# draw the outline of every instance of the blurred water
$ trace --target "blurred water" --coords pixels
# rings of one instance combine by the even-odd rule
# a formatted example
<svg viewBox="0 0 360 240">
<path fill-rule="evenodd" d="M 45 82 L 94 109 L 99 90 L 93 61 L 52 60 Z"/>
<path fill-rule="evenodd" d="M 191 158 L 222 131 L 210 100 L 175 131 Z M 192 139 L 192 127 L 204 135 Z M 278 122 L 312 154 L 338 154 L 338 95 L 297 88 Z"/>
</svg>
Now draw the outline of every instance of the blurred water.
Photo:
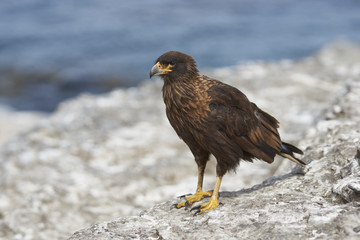
<svg viewBox="0 0 360 240">
<path fill-rule="evenodd" d="M 82 91 L 103 92 L 114 86 L 125 85 L 133 85 L 148 78 L 149 70 L 157 57 L 164 52 L 170 50 L 179 50 L 193 55 L 197 60 L 200 68 L 208 68 L 233 65 L 246 60 L 270 60 L 286 58 L 296 59 L 310 54 L 325 44 L 337 40 L 348 40 L 360 42 L 360 0 L 302 0 L 233 0 L 225 1 L 191 0 L 174 1 L 164 0 L 144 0 L 130 1 L 108 0 L 104 1 L 94 0 L 75 1 L 71 0 L 25 0 L 21 1 L 3 0 L 0 3 L 0 69 L 9 69 L 16 72 L 23 72 L 56 73 L 56 80 L 36 82 L 24 79 L 14 93 L 12 97 L 0 96 L 0 101 L 19 109 L 32 109 L 50 111 L 63 99 L 73 96 Z M 0 86 L 3 93 L 14 79 L 6 74 L 0 74 Z"/>
</svg>

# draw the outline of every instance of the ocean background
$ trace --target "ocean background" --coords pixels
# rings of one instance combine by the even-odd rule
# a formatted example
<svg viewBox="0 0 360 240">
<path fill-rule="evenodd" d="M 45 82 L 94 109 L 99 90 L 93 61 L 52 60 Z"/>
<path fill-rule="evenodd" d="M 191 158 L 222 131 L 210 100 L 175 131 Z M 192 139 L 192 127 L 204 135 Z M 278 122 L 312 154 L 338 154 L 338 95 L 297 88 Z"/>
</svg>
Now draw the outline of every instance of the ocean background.
<svg viewBox="0 0 360 240">
<path fill-rule="evenodd" d="M 327 44 L 337 41 L 360 42 L 360 0 L 306 0 L 302 1 L 288 0 L 235 0 L 223 1 L 189 0 L 179 1 L 157 0 L 152 1 L 86 0 L 81 1 L 29 0 L 18 1 L 2 0 L 0 4 L 0 104 L 18 110 L 52 112 L 62 100 L 74 97 L 83 92 L 102 93 L 118 87 L 130 87 L 148 79 L 149 71 L 156 58 L 164 52 L 170 50 L 179 50 L 192 55 L 196 59 L 200 69 L 214 68 L 234 65 L 247 61 L 269 61 L 283 59 L 298 59 L 308 56 Z"/>
</svg>

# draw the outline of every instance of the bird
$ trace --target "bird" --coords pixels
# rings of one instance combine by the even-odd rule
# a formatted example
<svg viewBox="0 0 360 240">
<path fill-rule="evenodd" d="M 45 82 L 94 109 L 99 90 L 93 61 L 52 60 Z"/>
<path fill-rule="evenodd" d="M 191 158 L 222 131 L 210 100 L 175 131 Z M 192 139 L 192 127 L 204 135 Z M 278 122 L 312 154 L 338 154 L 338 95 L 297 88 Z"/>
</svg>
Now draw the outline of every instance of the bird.
<svg viewBox="0 0 360 240">
<path fill-rule="evenodd" d="M 200 74 L 193 56 L 177 51 L 168 51 L 157 58 L 150 72 L 150 77 L 159 76 L 163 79 L 162 93 L 168 119 L 178 136 L 186 143 L 193 155 L 198 168 L 198 179 L 195 193 L 191 195 L 184 195 L 185 201 L 175 204 L 175 208 L 189 207 L 206 197 L 210 197 L 209 201 L 190 210 L 196 210 L 195 214 L 200 214 L 218 207 L 219 191 L 223 176 L 228 172 L 236 169 L 240 161 L 252 161 L 256 159 L 262 160 L 268 163 L 273 163 L 275 155 L 279 155 L 292 161 L 303 167 L 307 165 L 293 154 L 304 154 L 300 149 L 288 143 L 282 141 L 278 132 L 279 122 L 274 117 L 262 110 L 254 103 L 249 101 L 245 94 L 236 88 L 220 81 Z M 213 191 L 203 191 L 204 170 L 211 154 L 216 158 L 216 181 Z"/>
</svg>

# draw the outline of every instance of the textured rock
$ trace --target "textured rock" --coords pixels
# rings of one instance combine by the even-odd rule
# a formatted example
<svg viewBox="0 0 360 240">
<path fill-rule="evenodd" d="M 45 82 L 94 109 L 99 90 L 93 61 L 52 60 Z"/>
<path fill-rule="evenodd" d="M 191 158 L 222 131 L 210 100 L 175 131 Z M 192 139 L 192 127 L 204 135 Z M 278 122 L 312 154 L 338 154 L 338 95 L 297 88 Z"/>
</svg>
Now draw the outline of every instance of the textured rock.
<svg viewBox="0 0 360 240">
<path fill-rule="evenodd" d="M 98 225 L 76 234 L 72 237 L 106 238 L 114 234 L 127 238 L 151 234 L 155 239 L 159 235 L 166 239 L 182 231 L 179 236 L 201 238 L 202 234 L 212 232 L 214 237 L 226 232 L 229 236 L 246 235 L 240 229 L 251 222 L 255 230 L 244 227 L 252 235 L 268 218 L 279 225 L 295 222 L 298 216 L 291 211 L 290 206 L 298 206 L 301 200 L 311 216 L 315 197 L 323 204 L 324 218 L 334 216 L 339 226 L 343 223 L 351 230 L 350 223 L 357 215 L 346 216 L 336 212 L 344 206 L 351 209 L 351 204 L 338 205 L 343 202 L 356 200 L 358 184 L 350 174 L 356 174 L 357 164 L 349 162 L 356 152 L 355 144 L 346 144 L 354 140 L 357 111 L 344 101 L 357 101 L 356 95 L 351 95 L 351 86 L 356 85 L 360 71 L 360 47 L 349 45 L 337 45 L 327 47 L 315 55 L 297 62 L 285 61 L 274 63 L 247 63 L 229 68 L 208 70 L 208 75 L 216 77 L 237 86 L 262 108 L 280 119 L 283 139 L 296 144 L 306 151 L 306 161 L 315 160 L 307 169 L 305 176 L 290 174 L 283 176 L 291 170 L 292 162 L 279 160 L 270 165 L 259 161 L 252 164 L 242 163 L 236 174 L 226 174 L 221 187 L 223 207 L 195 218 L 188 211 L 169 209 L 174 200 L 159 205 L 142 213 L 142 217 L 125 217 L 139 215 L 141 211 L 182 194 L 193 192 L 196 184 L 196 166 L 186 145 L 179 140 L 167 121 L 161 96 L 161 80 L 145 82 L 139 87 L 116 91 L 100 96 L 85 95 L 62 104 L 57 112 L 28 132 L 20 135 L 0 148 L 0 239 L 53 239 L 66 238 L 79 229 L 88 227 L 95 223 L 123 217 L 119 220 Z M 205 188 L 212 188 L 215 180 L 214 161 L 210 161 L 205 177 Z M 192 225 L 203 226 L 209 217 L 209 223 L 219 225 L 211 231 L 207 228 L 191 233 Z M 236 220 L 243 221 L 232 235 L 226 229 Z M 320 163 L 323 158 L 325 164 L 327 154 L 334 154 L 329 166 Z M 274 214 L 289 211 L 277 220 L 271 218 Z M 219 226 L 220 221 L 228 216 L 228 225 Z M 311 221 L 318 221 L 321 226 L 321 217 L 315 214 Z M 271 176 L 275 176 L 261 185 L 257 185 Z M 269 225 L 261 231 L 273 231 Z M 262 197 L 267 201 L 250 201 Z M 288 201 L 281 201 L 285 197 L 293 197 Z M 303 221 L 298 230 L 307 225 Z M 280 209 L 276 202 L 285 205 Z M 273 194 L 265 191 L 275 189 Z M 241 216 L 250 215 L 251 219 Z M 305 131 L 311 128 L 305 137 Z"/>
<path fill-rule="evenodd" d="M 348 82 L 348 92 L 340 98 L 337 104 L 343 110 L 331 119 L 322 120 L 317 123 L 316 127 L 310 130 L 302 144 L 307 146 L 304 160 L 311 163 L 303 171 L 298 166 L 290 173 L 268 179 L 261 184 L 235 192 L 221 192 L 221 201 L 223 205 L 205 214 L 194 216 L 189 210 L 170 209 L 170 206 L 179 200 L 174 200 L 159 204 L 135 217 L 127 217 L 94 225 L 87 229 L 77 232 L 70 238 L 71 240 L 96 239 L 261 239 L 349 239 L 360 238 L 360 184 L 360 173 L 359 160 L 356 154 L 359 143 L 360 133 L 359 129 L 360 123 L 360 80 Z"/>
<path fill-rule="evenodd" d="M 46 115 L 42 113 L 34 112 L 18 112 L 0 105 L 0 126 L 2 126 L 0 129 L 0 146 L 10 140 L 15 136 L 23 132 L 27 131 L 33 127 L 40 121 L 46 117 Z"/>
</svg>

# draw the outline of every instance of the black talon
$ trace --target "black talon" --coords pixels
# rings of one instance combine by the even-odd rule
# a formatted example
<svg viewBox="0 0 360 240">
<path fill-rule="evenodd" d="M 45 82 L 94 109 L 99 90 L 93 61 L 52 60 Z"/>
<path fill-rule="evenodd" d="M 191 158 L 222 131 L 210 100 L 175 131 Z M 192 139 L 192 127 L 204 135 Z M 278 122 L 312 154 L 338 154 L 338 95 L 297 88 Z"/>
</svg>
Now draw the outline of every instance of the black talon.
<svg viewBox="0 0 360 240">
<path fill-rule="evenodd" d="M 185 209 L 187 210 L 190 206 L 188 201 L 186 201 L 185 204 Z"/>
<path fill-rule="evenodd" d="M 193 207 L 190 209 L 190 212 L 194 210 L 196 210 L 201 211 L 199 210 L 201 206 L 201 205 Z"/>
<path fill-rule="evenodd" d="M 200 210 L 197 210 L 194 214 L 193 216 L 197 216 L 200 212 Z"/>
<path fill-rule="evenodd" d="M 185 198 L 185 197 L 193 194 L 185 194 L 177 197 L 181 199 L 181 198 Z"/>
</svg>

